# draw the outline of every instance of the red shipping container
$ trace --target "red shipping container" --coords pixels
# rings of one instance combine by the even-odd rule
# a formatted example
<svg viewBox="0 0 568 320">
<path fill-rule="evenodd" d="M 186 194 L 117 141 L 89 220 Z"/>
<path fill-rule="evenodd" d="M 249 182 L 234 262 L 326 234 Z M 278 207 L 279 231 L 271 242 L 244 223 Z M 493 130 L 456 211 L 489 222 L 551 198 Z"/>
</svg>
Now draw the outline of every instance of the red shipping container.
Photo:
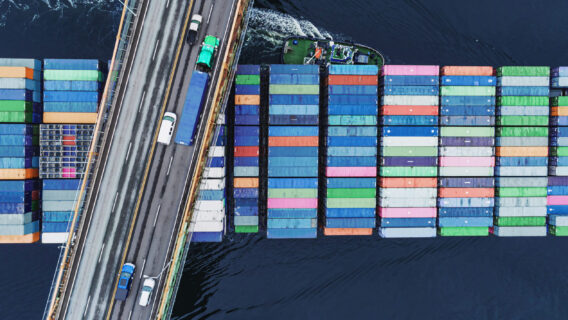
<svg viewBox="0 0 568 320">
<path fill-rule="evenodd" d="M 296 147 L 294 146 L 317 147 L 319 144 L 319 137 L 315 136 L 316 137 L 306 136 L 295 136 L 289 137 L 276 136 L 272 137 L 269 137 L 268 145 L 271 147 Z"/>
<path fill-rule="evenodd" d="M 239 147 L 235 147 L 234 150 L 234 156 L 237 157 L 251 157 L 258 156 L 259 154 L 259 147 L 257 146 L 243 146 Z"/>
<path fill-rule="evenodd" d="M 65 145 L 76 145 L 76 137 L 74 136 L 63 136 L 62 139 L 63 140 L 62 144 Z"/>
<path fill-rule="evenodd" d="M 373 231 L 373 229 L 369 228 L 323 228 L 324 230 L 324 235 L 329 236 L 333 236 L 348 235 L 346 236 L 355 235 L 368 235 L 368 236 L 372 235 Z"/>
<path fill-rule="evenodd" d="M 329 85 L 378 85 L 378 76 L 364 75 L 329 75 L 328 82 Z"/>
<path fill-rule="evenodd" d="M 442 198 L 481 198 L 494 197 L 494 188 L 439 188 L 439 197 Z"/>
<path fill-rule="evenodd" d="M 380 187 L 385 188 L 412 188 L 410 187 L 428 188 L 437 187 L 437 178 L 380 178 L 379 183 Z"/>
<path fill-rule="evenodd" d="M 401 115 L 405 116 L 410 115 L 419 115 L 434 116 L 439 114 L 439 106 L 392 106 L 386 105 L 382 107 L 382 115 Z"/>
</svg>

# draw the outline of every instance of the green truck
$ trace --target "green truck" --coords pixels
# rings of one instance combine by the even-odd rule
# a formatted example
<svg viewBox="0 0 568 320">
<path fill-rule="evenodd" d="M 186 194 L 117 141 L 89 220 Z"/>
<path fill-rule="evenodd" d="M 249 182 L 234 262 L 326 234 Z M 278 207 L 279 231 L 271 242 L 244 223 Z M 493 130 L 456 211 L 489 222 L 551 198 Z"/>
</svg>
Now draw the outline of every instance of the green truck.
<svg viewBox="0 0 568 320">
<path fill-rule="evenodd" d="M 208 35 L 204 39 L 198 58 L 197 63 L 198 67 L 200 67 L 205 71 L 211 70 L 211 65 L 217 48 L 220 42 L 218 38 L 214 36 Z"/>
</svg>

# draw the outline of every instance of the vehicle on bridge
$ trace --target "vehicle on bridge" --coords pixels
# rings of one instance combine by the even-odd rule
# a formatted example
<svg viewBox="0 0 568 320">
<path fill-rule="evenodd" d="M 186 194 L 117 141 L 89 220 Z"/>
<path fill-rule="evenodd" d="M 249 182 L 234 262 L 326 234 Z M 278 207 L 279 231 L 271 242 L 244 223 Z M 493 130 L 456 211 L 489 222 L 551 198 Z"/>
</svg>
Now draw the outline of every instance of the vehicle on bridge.
<svg viewBox="0 0 568 320">
<path fill-rule="evenodd" d="M 139 305 L 145 307 L 149 304 L 152 293 L 155 286 L 155 280 L 152 278 L 148 278 L 144 280 L 144 281 L 139 300 Z"/>
<path fill-rule="evenodd" d="M 126 300 L 131 286 L 134 273 L 136 268 L 134 264 L 130 263 L 125 263 L 122 268 L 121 271 L 117 287 L 115 298 L 122 301 Z"/>
<path fill-rule="evenodd" d="M 194 143 L 194 137 L 199 120 L 200 115 L 204 105 L 209 82 L 209 74 L 198 70 L 194 70 L 190 82 L 187 92 L 175 139 L 175 143 L 190 146 Z"/>
<path fill-rule="evenodd" d="M 218 38 L 214 36 L 209 35 L 205 37 L 202 45 L 201 50 L 198 57 L 197 63 L 198 67 L 202 67 L 204 71 L 208 71 L 211 69 L 211 65 L 217 48 L 220 42 Z"/>
<path fill-rule="evenodd" d="M 198 14 L 194 14 L 192 17 L 190 24 L 189 29 L 187 36 L 187 41 L 189 45 L 193 45 L 194 44 L 197 37 L 200 26 L 202 22 L 202 16 Z"/>
<path fill-rule="evenodd" d="M 161 123 L 160 127 L 157 141 L 162 144 L 169 145 L 171 141 L 177 118 L 176 114 L 171 112 L 166 112 Z"/>
</svg>

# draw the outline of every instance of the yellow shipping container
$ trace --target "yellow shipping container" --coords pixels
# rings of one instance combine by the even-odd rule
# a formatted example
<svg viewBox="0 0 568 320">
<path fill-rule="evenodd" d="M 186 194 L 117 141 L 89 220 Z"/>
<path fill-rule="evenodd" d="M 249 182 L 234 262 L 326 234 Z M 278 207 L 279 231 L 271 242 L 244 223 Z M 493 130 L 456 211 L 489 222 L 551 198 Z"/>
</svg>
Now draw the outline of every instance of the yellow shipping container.
<svg viewBox="0 0 568 320">
<path fill-rule="evenodd" d="M 34 70 L 29 68 L 21 67 L 0 67 L 0 78 L 25 78 L 33 80 L 34 78 Z"/>
<path fill-rule="evenodd" d="M 27 168 L 29 169 L 0 169 L 0 180 L 16 180 L 27 179 L 38 178 L 39 176 L 39 169 Z"/>
<path fill-rule="evenodd" d="M 43 112 L 43 123 L 56 123 L 60 124 L 62 123 L 85 124 L 92 124 L 96 123 L 98 113 L 90 113 L 68 112 Z"/>
<path fill-rule="evenodd" d="M 496 147 L 496 155 L 503 157 L 548 157 L 548 147 Z"/>
<path fill-rule="evenodd" d="M 38 242 L 40 238 L 40 232 L 24 235 L 1 235 L 0 238 L 0 243 L 4 244 L 15 243 L 31 243 Z"/>
</svg>

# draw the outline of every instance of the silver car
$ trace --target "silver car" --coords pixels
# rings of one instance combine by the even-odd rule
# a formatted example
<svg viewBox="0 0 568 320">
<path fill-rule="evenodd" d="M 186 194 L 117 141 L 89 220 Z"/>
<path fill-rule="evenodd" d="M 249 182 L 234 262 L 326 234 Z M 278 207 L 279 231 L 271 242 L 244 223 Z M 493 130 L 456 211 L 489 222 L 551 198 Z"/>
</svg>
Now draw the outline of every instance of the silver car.
<svg viewBox="0 0 568 320">
<path fill-rule="evenodd" d="M 144 307 L 148 305 L 150 301 L 151 295 L 155 285 L 155 280 L 151 278 L 148 278 L 144 280 L 139 300 L 139 305 Z"/>
</svg>

